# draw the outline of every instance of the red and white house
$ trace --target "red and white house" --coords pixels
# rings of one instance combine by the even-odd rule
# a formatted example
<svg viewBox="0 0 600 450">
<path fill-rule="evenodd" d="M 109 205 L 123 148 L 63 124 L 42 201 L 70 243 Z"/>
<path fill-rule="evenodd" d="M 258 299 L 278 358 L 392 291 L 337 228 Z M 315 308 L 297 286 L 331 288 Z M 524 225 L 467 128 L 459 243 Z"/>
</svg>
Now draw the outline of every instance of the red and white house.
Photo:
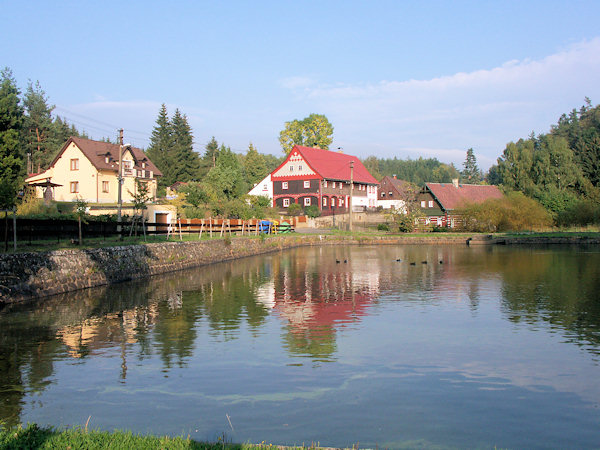
<svg viewBox="0 0 600 450">
<path fill-rule="evenodd" d="M 298 203 L 303 207 L 316 205 L 323 215 L 347 212 L 351 191 L 353 209 L 376 208 L 378 182 L 368 171 L 357 157 L 338 152 L 315 148 L 306 147 L 295 145 L 283 163 L 271 173 L 271 179 L 273 183 L 273 206 L 284 210 L 294 203 Z"/>
</svg>

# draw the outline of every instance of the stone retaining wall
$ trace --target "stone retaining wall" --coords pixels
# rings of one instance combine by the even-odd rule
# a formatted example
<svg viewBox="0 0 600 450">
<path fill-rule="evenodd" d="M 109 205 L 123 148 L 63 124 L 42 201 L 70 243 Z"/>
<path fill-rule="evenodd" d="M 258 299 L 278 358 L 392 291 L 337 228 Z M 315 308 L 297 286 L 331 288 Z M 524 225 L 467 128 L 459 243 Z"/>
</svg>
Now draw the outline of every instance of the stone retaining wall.
<svg viewBox="0 0 600 450">
<path fill-rule="evenodd" d="M 342 243 L 346 245 L 392 244 L 465 244 L 465 237 L 430 238 L 426 237 L 392 237 L 354 238 L 326 235 L 295 235 L 264 238 L 239 238 L 194 242 L 173 242 L 103 248 L 0 255 L 0 304 L 15 302 L 97 286 L 121 282 L 243 257 L 261 254 L 304 245 L 329 245 Z"/>
</svg>

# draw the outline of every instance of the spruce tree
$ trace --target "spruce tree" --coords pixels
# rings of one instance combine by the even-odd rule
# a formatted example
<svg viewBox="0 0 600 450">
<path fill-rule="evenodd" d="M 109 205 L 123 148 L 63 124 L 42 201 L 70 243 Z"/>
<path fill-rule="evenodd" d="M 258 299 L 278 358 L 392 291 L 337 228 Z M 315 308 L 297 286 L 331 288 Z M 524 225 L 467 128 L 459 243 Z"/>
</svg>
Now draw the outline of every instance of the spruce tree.
<svg viewBox="0 0 600 450">
<path fill-rule="evenodd" d="M 244 169 L 249 186 L 253 186 L 258 183 L 269 173 L 264 156 L 256 150 L 252 143 L 250 143 L 244 159 Z"/>
<path fill-rule="evenodd" d="M 158 179 L 158 188 L 164 188 L 171 185 L 176 181 L 174 174 L 175 167 L 170 153 L 173 141 L 173 136 L 172 125 L 168 117 L 166 105 L 162 104 L 156 123 L 151 136 L 150 145 L 146 151 L 146 155 L 157 167 L 164 175 Z"/>
<path fill-rule="evenodd" d="M 172 121 L 171 120 L 173 143 L 173 162 L 175 165 L 175 169 L 173 173 L 176 181 L 187 182 L 199 179 L 200 165 L 200 160 L 199 156 L 193 149 L 193 136 L 186 115 L 181 115 L 180 111 L 177 109 L 174 114 Z"/>
<path fill-rule="evenodd" d="M 55 136 L 55 131 L 52 120 L 52 112 L 56 106 L 48 104 L 48 98 L 38 82 L 34 84 L 29 80 L 23 101 L 26 114 L 24 118 L 23 135 L 24 147 L 29 157 L 30 167 L 27 168 L 29 172 L 36 172 L 38 168 L 46 170 L 63 142 L 56 142 Z"/>
<path fill-rule="evenodd" d="M 17 192 L 24 175 L 23 157 L 20 153 L 20 135 L 23 123 L 23 109 L 20 103 L 19 92 L 15 81 L 9 68 L 5 68 L 0 74 L 0 207 L 5 209 L 14 206 Z"/>
<path fill-rule="evenodd" d="M 463 164 L 464 169 L 461 174 L 464 180 L 468 183 L 472 184 L 476 184 L 480 182 L 482 177 L 481 172 L 477 165 L 476 157 L 475 157 L 473 149 L 471 147 L 467 150 L 465 162 Z"/>
</svg>

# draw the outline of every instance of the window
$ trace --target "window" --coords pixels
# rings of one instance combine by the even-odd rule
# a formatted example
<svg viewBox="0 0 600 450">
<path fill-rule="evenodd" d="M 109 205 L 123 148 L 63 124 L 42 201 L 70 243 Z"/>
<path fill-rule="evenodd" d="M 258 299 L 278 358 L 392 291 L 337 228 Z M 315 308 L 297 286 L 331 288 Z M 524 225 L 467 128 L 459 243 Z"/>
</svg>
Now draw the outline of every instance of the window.
<svg viewBox="0 0 600 450">
<path fill-rule="evenodd" d="M 332 183 L 332 188 L 335 189 L 336 187 L 336 183 L 334 180 Z"/>
<path fill-rule="evenodd" d="M 339 184 L 339 189 L 341 190 L 343 187 L 343 183 L 341 182 L 337 183 Z"/>
<path fill-rule="evenodd" d="M 381 192 L 381 197 L 384 198 L 385 198 L 385 192 Z"/>
<path fill-rule="evenodd" d="M 344 204 L 344 202 L 343 198 L 340 198 L 339 201 L 339 205 L 341 208 Z"/>
<path fill-rule="evenodd" d="M 426 206 L 426 201 L 421 201 L 421 208 L 425 208 Z"/>
<path fill-rule="evenodd" d="M 304 183 L 304 188 L 310 188 L 310 180 L 305 180 Z"/>
<path fill-rule="evenodd" d="M 102 181 L 102 192 L 104 193 L 108 193 L 109 191 L 109 181 Z"/>
<path fill-rule="evenodd" d="M 431 208 L 435 207 L 434 206 L 434 203 L 431 199 L 428 203 L 428 207 Z"/>
<path fill-rule="evenodd" d="M 302 171 L 302 165 L 299 165 L 298 167 L 298 171 Z"/>
<path fill-rule="evenodd" d="M 134 175 L 133 168 L 133 161 L 129 160 L 123 160 L 122 164 L 123 166 L 123 175 L 128 176 L 132 176 Z"/>
<path fill-rule="evenodd" d="M 328 184 L 327 180 L 324 180 L 323 183 L 323 187 L 325 187 L 325 189 L 328 185 Z"/>
<path fill-rule="evenodd" d="M 285 198 L 284 200 L 283 198 L 283 207 L 289 207 L 290 203 L 290 199 L 289 198 Z"/>
<path fill-rule="evenodd" d="M 327 198 L 325 197 L 323 197 L 323 206 L 327 206 Z"/>
<path fill-rule="evenodd" d="M 293 172 L 294 166 L 292 165 L 289 166 L 289 171 L 292 172 Z"/>
<path fill-rule="evenodd" d="M 79 159 L 75 158 L 77 159 L 70 159 L 70 170 L 75 171 L 75 170 L 79 170 Z"/>
<path fill-rule="evenodd" d="M 73 193 L 79 193 L 79 182 L 70 182 L 70 192 Z"/>
<path fill-rule="evenodd" d="M 304 206 L 310 206 L 311 204 L 311 198 L 309 197 L 305 197 L 304 200 Z"/>
<path fill-rule="evenodd" d="M 288 188 L 288 182 L 282 182 L 282 188 L 283 190 L 287 190 Z M 289 203 L 289 200 L 288 201 Z"/>
<path fill-rule="evenodd" d="M 105 156 L 105 163 L 108 164 L 109 164 L 110 160 L 109 156 Z"/>
<path fill-rule="evenodd" d="M 389 191 L 388 195 L 391 197 L 392 195 L 393 197 L 393 195 L 392 191 Z"/>
</svg>

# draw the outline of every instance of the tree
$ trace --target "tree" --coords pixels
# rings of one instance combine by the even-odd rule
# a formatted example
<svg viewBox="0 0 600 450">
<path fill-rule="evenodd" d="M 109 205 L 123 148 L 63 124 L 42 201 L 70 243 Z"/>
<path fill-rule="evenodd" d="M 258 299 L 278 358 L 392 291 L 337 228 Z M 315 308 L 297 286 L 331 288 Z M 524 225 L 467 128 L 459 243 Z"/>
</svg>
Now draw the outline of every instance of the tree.
<svg viewBox="0 0 600 450">
<path fill-rule="evenodd" d="M 223 197 L 230 199 L 240 197 L 247 192 L 247 186 L 244 179 L 243 169 L 236 155 L 232 152 L 230 148 L 223 145 L 220 147 L 216 162 L 216 166 L 212 168 L 206 177 L 206 183 L 217 197 Z"/>
<path fill-rule="evenodd" d="M 88 204 L 83 198 L 77 197 L 75 212 L 78 219 L 78 245 L 83 245 L 82 230 L 82 222 L 86 223 L 85 217 L 86 219 Z"/>
<path fill-rule="evenodd" d="M 463 170 L 461 174 L 464 180 L 472 184 L 476 184 L 480 182 L 482 177 L 480 169 L 478 168 L 476 158 L 473 150 L 474 149 L 470 148 L 467 150 L 465 162 L 463 164 Z"/>
<path fill-rule="evenodd" d="M 24 146 L 29 156 L 28 163 L 27 172 L 31 173 L 35 172 L 37 167 L 45 169 L 49 166 L 56 152 L 59 148 L 52 138 L 54 134 L 54 128 L 51 116 L 55 106 L 48 104 L 48 98 L 38 82 L 34 84 L 29 81 L 23 102 L 26 114 L 24 118 L 23 134 Z M 59 144 L 57 145 L 62 145 L 64 141 Z"/>
<path fill-rule="evenodd" d="M 327 149 L 333 140 L 333 127 L 324 114 L 313 114 L 301 120 L 295 120 L 285 123 L 285 128 L 280 133 L 279 141 L 285 154 L 289 154 L 294 145 L 299 145 L 311 147 L 315 145 L 323 149 Z"/>
<path fill-rule="evenodd" d="M 6 68 L 0 72 L 0 208 L 7 209 L 15 205 L 17 192 L 20 187 L 23 173 L 23 160 L 21 155 L 19 138 L 23 123 L 23 109 L 20 102 L 18 89 L 10 68 Z"/>
<path fill-rule="evenodd" d="M 253 186 L 258 183 L 269 173 L 264 156 L 256 150 L 252 143 L 250 143 L 246 154 L 243 160 L 244 171 L 246 175 L 246 179 L 249 185 Z"/>
<path fill-rule="evenodd" d="M 189 125 L 186 115 L 182 115 L 177 108 L 171 121 L 172 135 L 172 143 L 173 147 L 171 150 L 173 163 L 176 164 L 172 173 L 174 179 L 173 183 L 177 181 L 187 182 L 199 179 L 200 169 L 200 160 L 199 156 L 193 149 L 193 138 L 191 128 Z"/>
<path fill-rule="evenodd" d="M 176 181 L 174 178 L 174 165 L 171 156 L 170 151 L 172 147 L 173 139 L 173 132 L 171 123 L 168 117 L 166 105 L 162 104 L 156 123 L 151 136 L 150 145 L 146 151 L 148 157 L 159 169 L 164 174 L 159 179 L 158 184 L 159 188 L 164 188 L 171 185 Z"/>
</svg>

